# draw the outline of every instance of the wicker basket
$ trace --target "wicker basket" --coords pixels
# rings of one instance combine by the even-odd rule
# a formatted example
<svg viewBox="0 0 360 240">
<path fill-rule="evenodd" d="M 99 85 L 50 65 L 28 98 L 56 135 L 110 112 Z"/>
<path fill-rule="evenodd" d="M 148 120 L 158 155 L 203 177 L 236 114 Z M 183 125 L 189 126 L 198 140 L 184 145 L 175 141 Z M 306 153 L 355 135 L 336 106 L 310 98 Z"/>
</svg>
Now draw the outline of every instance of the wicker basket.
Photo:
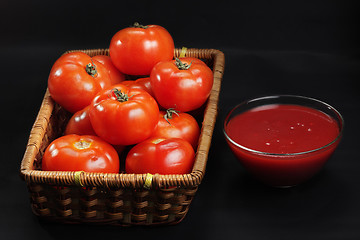
<svg viewBox="0 0 360 240">
<path fill-rule="evenodd" d="M 24 156 L 21 163 L 20 175 L 26 183 L 30 194 L 31 207 L 35 215 L 45 219 L 65 223 L 97 223 L 117 225 L 143 225 L 172 224 L 180 222 L 185 216 L 189 209 L 190 204 L 205 173 L 207 159 L 217 114 L 218 102 L 224 67 L 224 55 L 221 51 L 212 49 L 187 49 L 184 56 L 202 58 L 214 72 L 214 85 L 210 96 L 201 115 L 201 133 L 194 166 L 190 174 L 176 175 L 166 175 L 130 174 L 122 173 L 116 174 L 56 171 L 41 171 L 41 162 L 43 153 L 51 141 L 62 135 L 65 126 L 71 115 L 52 100 L 47 90 L 46 92 L 39 113 L 32 128 Z M 90 50 L 80 50 L 91 56 L 102 54 L 108 55 L 108 49 L 94 49 Z M 175 49 L 174 56 L 178 57 L 183 49 Z"/>
</svg>

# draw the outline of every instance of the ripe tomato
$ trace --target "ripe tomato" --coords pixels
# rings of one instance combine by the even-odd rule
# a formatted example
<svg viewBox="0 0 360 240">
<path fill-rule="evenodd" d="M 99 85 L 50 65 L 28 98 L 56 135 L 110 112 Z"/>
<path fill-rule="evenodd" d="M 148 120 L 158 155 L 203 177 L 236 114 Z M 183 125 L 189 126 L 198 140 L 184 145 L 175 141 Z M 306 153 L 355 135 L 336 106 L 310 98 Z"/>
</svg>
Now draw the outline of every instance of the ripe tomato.
<svg viewBox="0 0 360 240">
<path fill-rule="evenodd" d="M 182 62 L 190 62 L 190 63 L 194 62 L 206 65 L 205 62 L 204 62 L 200 59 L 193 57 L 182 57 L 178 59 Z"/>
<path fill-rule="evenodd" d="M 157 64 L 153 69 L 150 75 L 150 80 L 155 97 L 159 104 L 166 109 L 173 108 L 182 112 L 186 112 L 197 109 L 203 105 L 209 96 L 213 85 L 213 74 L 210 68 L 203 63 L 196 61 L 182 60 L 177 59 L 170 61 L 164 61 Z"/>
<path fill-rule="evenodd" d="M 77 135 L 90 135 L 97 136 L 91 124 L 89 114 L 90 105 L 79 111 L 74 114 L 69 121 L 66 127 L 64 135 L 76 134 Z M 119 155 L 125 148 L 125 147 L 121 145 L 113 145 L 114 148 L 117 152 Z"/>
<path fill-rule="evenodd" d="M 49 171 L 80 171 L 91 172 L 114 173 L 119 173 L 119 158 L 117 153 L 113 147 L 98 137 L 86 135 L 81 136 L 79 135 L 71 134 L 56 139 L 46 148 L 42 161 L 42 170 Z"/>
<path fill-rule="evenodd" d="M 125 161 L 125 169 L 126 173 L 145 173 L 156 174 L 154 173 L 163 174 L 186 174 L 191 172 L 194 163 L 195 153 L 191 145 L 185 140 L 178 138 L 172 138 L 168 139 L 160 138 L 152 138 L 138 144 L 131 149 L 128 154 Z"/>
<path fill-rule="evenodd" d="M 151 85 L 149 76 L 145 78 L 140 78 L 136 80 L 130 80 L 122 82 L 122 83 L 130 88 L 142 89 L 149 93 L 153 98 L 154 96 Z"/>
<path fill-rule="evenodd" d="M 146 91 L 139 89 L 130 89 L 126 86 L 121 84 L 117 84 L 101 92 L 94 98 L 89 111 L 90 120 L 96 134 L 108 142 L 114 145 L 130 145 L 138 143 L 150 137 L 154 130 L 158 121 L 159 108 L 154 98 L 151 97 Z"/>
<path fill-rule="evenodd" d="M 77 112 L 72 116 L 67 124 L 65 131 L 65 135 L 73 134 L 82 135 L 96 135 L 96 134 L 92 127 L 89 116 L 89 111 L 90 105 Z"/>
<path fill-rule="evenodd" d="M 108 71 L 110 76 L 111 81 L 111 85 L 113 85 L 121 82 L 125 80 L 125 75 L 118 70 L 114 65 L 112 62 L 110 57 L 105 55 L 97 55 L 92 58 L 103 64 Z"/>
<path fill-rule="evenodd" d="M 190 114 L 177 112 L 173 109 L 169 109 L 166 111 L 160 111 L 159 116 L 159 120 L 155 131 L 152 135 L 152 137 L 173 138 L 181 138 L 188 141 L 196 150 L 197 146 L 200 133 L 200 129 L 198 124 L 194 117 L 193 118 Z"/>
<path fill-rule="evenodd" d="M 163 27 L 156 25 L 149 25 L 145 26 L 135 23 L 133 27 L 124 28 L 116 33 L 112 38 L 110 43 L 109 50 L 111 59 L 115 66 L 122 72 L 129 75 L 149 75 L 152 69 L 158 62 L 170 60 L 173 58 L 174 50 L 174 42 L 168 31 Z"/>
<path fill-rule="evenodd" d="M 107 87 L 111 86 L 111 84 L 108 72 L 103 65 L 82 52 L 72 52 L 74 53 L 69 53 L 62 56 L 55 62 L 50 72 L 48 80 L 48 88 L 52 98 L 59 104 L 70 112 L 74 113 L 82 109 L 90 104 L 92 100 L 98 92 Z"/>
</svg>

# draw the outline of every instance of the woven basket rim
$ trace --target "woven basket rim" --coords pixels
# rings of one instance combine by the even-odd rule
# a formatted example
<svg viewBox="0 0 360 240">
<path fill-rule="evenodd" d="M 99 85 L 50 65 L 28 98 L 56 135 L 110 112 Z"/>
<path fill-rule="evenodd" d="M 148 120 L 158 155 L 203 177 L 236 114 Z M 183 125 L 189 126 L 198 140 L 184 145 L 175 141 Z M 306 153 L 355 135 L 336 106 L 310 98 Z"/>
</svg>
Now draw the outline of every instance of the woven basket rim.
<svg viewBox="0 0 360 240">
<path fill-rule="evenodd" d="M 44 134 L 45 134 L 47 125 L 55 103 L 52 99 L 47 88 L 39 113 L 31 130 L 30 135 L 23 158 L 21 162 L 20 173 L 21 178 L 29 184 L 33 183 L 37 184 L 44 183 L 42 184 L 77 186 L 86 186 L 110 188 L 143 188 L 149 174 L 109 173 L 75 172 L 71 171 L 45 171 L 32 169 L 33 164 Z M 196 57 L 206 59 L 213 59 L 214 84 L 204 111 L 204 116 L 199 141 L 199 145 L 195 157 L 195 162 L 191 173 L 187 174 L 157 174 L 151 175 L 151 184 L 146 187 L 167 189 L 166 188 L 174 186 L 188 188 L 197 187 L 201 182 L 204 177 L 211 140 L 217 115 L 217 105 L 219 100 L 219 96 L 225 61 L 225 56 L 220 50 L 214 49 L 204 49 L 190 48 L 185 50 L 185 57 Z M 79 51 L 94 55 L 101 54 L 109 55 L 109 49 L 85 49 L 83 50 L 69 50 L 64 53 Z M 174 52 L 174 57 L 179 57 L 182 50 L 184 54 L 184 49 L 176 48 Z M 42 116 L 44 112 L 48 115 L 48 119 Z M 31 138 L 32 135 L 38 136 L 35 138 Z"/>
</svg>

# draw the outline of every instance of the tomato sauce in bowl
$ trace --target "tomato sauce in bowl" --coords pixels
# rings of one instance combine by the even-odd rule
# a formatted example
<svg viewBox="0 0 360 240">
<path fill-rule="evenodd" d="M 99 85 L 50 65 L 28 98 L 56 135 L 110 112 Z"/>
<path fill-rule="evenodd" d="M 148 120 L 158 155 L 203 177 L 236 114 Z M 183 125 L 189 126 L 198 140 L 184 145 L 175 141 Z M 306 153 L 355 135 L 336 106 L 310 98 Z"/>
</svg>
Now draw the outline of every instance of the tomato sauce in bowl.
<svg viewBox="0 0 360 240">
<path fill-rule="evenodd" d="M 254 175 L 255 177 L 269 185 L 282 187 L 287 186 L 294 186 L 310 178 L 319 171 L 334 151 L 340 140 L 343 127 L 343 120 L 339 112 L 329 105 L 318 100 L 299 96 L 273 96 L 255 99 L 243 103 L 237 106 L 228 114 L 224 123 L 224 131 L 225 137 L 231 149 L 246 169 Z"/>
</svg>

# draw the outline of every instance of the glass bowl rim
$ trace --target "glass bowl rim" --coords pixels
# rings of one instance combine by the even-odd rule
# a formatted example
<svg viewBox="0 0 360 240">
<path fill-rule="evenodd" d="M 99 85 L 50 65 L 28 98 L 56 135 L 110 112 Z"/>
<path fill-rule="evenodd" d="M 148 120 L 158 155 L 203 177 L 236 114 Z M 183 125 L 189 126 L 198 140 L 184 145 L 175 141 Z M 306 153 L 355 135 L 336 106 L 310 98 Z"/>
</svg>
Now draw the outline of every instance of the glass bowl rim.
<svg viewBox="0 0 360 240">
<path fill-rule="evenodd" d="M 225 138 L 237 147 L 238 147 L 249 152 L 261 155 L 278 156 L 294 156 L 307 154 L 315 152 L 320 151 L 332 145 L 338 141 L 341 137 L 343 132 L 344 126 L 344 121 L 343 117 L 338 110 L 329 104 L 323 101 L 314 98 L 297 95 L 269 95 L 271 96 L 266 96 L 249 99 L 242 102 L 231 108 L 226 115 L 225 119 L 223 122 L 223 131 Z M 291 153 L 276 153 L 264 152 L 256 150 L 243 146 L 239 144 L 229 137 L 225 130 L 227 121 L 232 113 L 234 111 L 240 107 L 248 104 L 252 102 L 269 99 L 274 99 L 277 98 L 288 98 L 308 100 L 319 103 L 320 104 L 335 112 L 339 119 L 339 132 L 337 136 L 334 140 L 327 144 L 321 147 L 307 151 Z M 263 104 L 266 105 L 268 104 Z M 302 104 L 297 104 L 300 105 Z"/>
</svg>

